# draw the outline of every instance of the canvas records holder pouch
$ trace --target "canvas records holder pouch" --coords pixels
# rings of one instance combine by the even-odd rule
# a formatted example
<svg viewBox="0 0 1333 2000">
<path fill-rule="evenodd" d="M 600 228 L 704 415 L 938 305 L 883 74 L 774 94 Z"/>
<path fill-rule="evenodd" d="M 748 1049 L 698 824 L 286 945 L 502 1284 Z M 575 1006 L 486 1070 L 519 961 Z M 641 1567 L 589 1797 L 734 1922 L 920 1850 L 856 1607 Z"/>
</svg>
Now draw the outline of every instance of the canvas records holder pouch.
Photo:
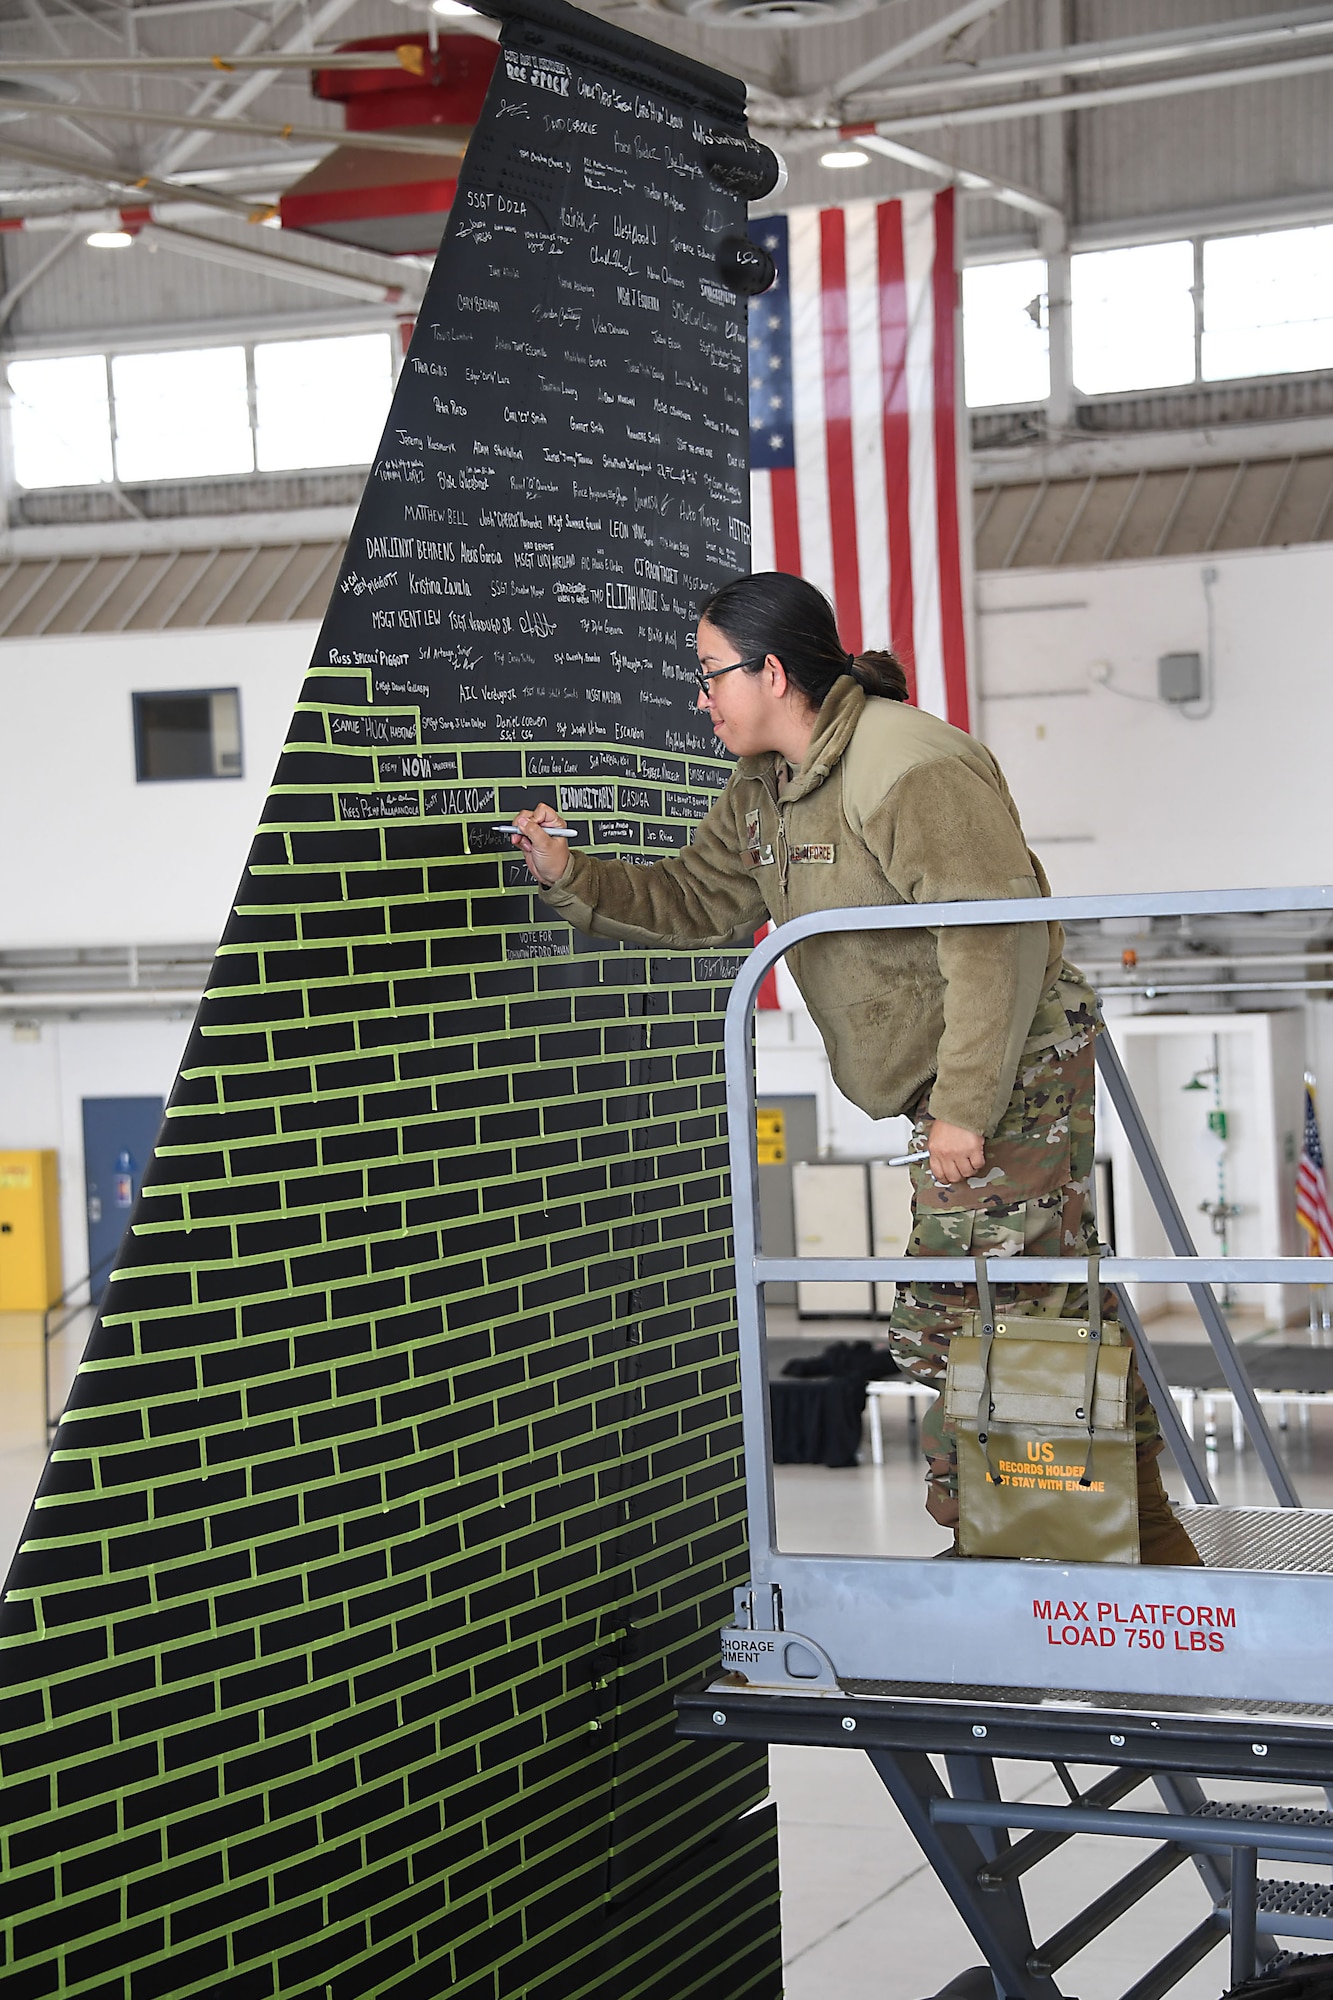
<svg viewBox="0 0 1333 2000">
<path fill-rule="evenodd" d="M 957 1434 L 959 1494 L 958 1548 L 963 1555 L 1135 1564 L 1140 1560 L 1131 1353 L 1116 1322 L 1102 1323 L 1098 1256 L 1089 1259 L 1089 1314 L 1081 1319 L 995 1313 L 983 1258 L 976 1258 L 979 1311 L 949 1341 L 944 1410 Z"/>
</svg>

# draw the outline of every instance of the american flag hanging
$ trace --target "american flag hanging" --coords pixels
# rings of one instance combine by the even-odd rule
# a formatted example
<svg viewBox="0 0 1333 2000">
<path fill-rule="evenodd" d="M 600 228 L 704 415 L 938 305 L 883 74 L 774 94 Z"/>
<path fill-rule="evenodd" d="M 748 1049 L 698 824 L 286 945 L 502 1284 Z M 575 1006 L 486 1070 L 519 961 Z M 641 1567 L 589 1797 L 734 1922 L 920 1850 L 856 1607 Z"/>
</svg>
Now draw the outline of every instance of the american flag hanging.
<svg viewBox="0 0 1333 2000">
<path fill-rule="evenodd" d="M 750 411 L 753 539 L 752 568 L 797 572 L 825 591 L 835 605 L 843 641 L 852 651 L 893 645 L 904 662 L 917 704 L 965 729 L 969 727 L 959 525 L 956 418 L 954 201 L 952 190 L 830 209 L 802 208 L 754 222 L 751 232 L 778 264 L 778 281 L 750 309 Z"/>
<path fill-rule="evenodd" d="M 1309 1238 L 1309 1254 L 1325 1258 L 1333 1257 L 1333 1215 L 1330 1211 L 1323 1155 L 1317 1119 L 1313 1086 L 1308 1081 L 1305 1088 L 1303 1141 L 1296 1182 L 1296 1210 L 1298 1222 Z"/>
</svg>

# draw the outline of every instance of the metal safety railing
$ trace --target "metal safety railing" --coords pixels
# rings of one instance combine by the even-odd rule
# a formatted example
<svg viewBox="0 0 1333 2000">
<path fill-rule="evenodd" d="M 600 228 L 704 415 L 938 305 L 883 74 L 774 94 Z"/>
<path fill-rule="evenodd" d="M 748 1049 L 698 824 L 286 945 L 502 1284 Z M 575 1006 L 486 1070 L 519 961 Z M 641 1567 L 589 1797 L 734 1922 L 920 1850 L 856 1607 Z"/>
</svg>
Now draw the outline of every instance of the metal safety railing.
<svg viewBox="0 0 1333 2000">
<path fill-rule="evenodd" d="M 763 1252 L 759 1219 L 751 1023 L 759 987 L 772 966 L 794 945 L 828 933 L 1147 918 L 1333 911 L 1333 887 L 1321 887 L 829 909 L 794 920 L 771 932 L 748 956 L 733 985 L 724 1030 L 748 1516 L 753 1582 L 738 1615 L 760 1629 L 796 1627 L 819 1641 L 811 1650 L 837 1659 L 840 1673 L 881 1674 L 874 1633 L 891 1630 L 891 1614 L 919 1596 L 903 1578 L 904 1561 L 886 1557 L 785 1555 L 779 1545 L 772 1466 L 763 1290 L 768 1283 L 807 1280 L 970 1281 L 975 1267 L 971 1257 L 823 1258 L 770 1257 Z M 1217 1501 L 1124 1287 L 1129 1283 L 1186 1284 L 1280 1508 L 1300 1505 L 1212 1286 L 1231 1282 L 1313 1286 L 1333 1281 L 1333 1259 L 1199 1255 L 1109 1035 L 1101 1034 L 1096 1048 L 1101 1075 L 1173 1254 L 1166 1257 L 1104 1257 L 1102 1281 L 1117 1290 L 1147 1388 L 1194 1502 L 1207 1506 Z M 1068 1283 L 1070 1259 L 991 1256 L 984 1261 L 991 1279 L 1032 1281 Z M 997 1603 L 1015 1594 L 994 1576 L 1023 1566 L 971 1563 L 943 1568 L 968 1572 L 968 1592 L 975 1610 L 993 1590 Z M 1026 1666 L 979 1677 L 1021 1681 L 1031 1673 L 1031 1648 L 1020 1647 Z M 1318 1617 L 1327 1641 L 1333 1642 L 1332 1594 Z M 1120 1679 L 1086 1684 L 1131 1687 L 1135 1674 L 1122 1657 Z M 957 1590 L 935 1571 L 931 1602 Z M 811 1621 L 823 1616 L 834 1643 L 818 1638 Z M 1254 1632 L 1270 1616 L 1255 1609 Z M 1250 1586 L 1274 1579 L 1248 1576 Z"/>
</svg>

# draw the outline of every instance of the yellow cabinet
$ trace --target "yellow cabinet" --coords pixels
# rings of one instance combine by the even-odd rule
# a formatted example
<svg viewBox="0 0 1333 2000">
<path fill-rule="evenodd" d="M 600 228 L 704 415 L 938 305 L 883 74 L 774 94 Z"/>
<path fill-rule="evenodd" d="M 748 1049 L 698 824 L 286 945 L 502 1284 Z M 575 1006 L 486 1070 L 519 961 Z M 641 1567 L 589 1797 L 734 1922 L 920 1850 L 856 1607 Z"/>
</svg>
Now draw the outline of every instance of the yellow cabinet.
<svg viewBox="0 0 1333 2000">
<path fill-rule="evenodd" d="M 58 1299 L 62 1289 L 57 1153 L 53 1150 L 34 1151 L 0 1151 L 0 1311 L 42 1311 Z"/>
</svg>

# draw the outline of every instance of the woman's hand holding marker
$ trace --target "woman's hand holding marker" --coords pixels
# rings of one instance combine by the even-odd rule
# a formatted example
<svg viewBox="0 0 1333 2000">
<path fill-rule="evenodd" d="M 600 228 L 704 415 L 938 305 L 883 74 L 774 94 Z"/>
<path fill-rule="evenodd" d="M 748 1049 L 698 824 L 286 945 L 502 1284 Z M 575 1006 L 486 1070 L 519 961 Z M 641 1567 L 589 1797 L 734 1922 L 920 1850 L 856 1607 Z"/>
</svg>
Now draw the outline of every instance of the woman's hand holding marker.
<svg viewBox="0 0 1333 2000">
<path fill-rule="evenodd" d="M 982 1135 L 939 1119 L 930 1121 L 927 1133 L 931 1174 L 937 1184 L 957 1184 L 981 1172 L 985 1163 L 984 1139 Z"/>
<path fill-rule="evenodd" d="M 530 874 L 541 886 L 554 886 L 564 874 L 569 862 L 569 848 L 566 824 L 554 808 L 542 801 L 532 809 L 519 812 L 512 823 L 513 844 L 521 848 Z"/>
</svg>

